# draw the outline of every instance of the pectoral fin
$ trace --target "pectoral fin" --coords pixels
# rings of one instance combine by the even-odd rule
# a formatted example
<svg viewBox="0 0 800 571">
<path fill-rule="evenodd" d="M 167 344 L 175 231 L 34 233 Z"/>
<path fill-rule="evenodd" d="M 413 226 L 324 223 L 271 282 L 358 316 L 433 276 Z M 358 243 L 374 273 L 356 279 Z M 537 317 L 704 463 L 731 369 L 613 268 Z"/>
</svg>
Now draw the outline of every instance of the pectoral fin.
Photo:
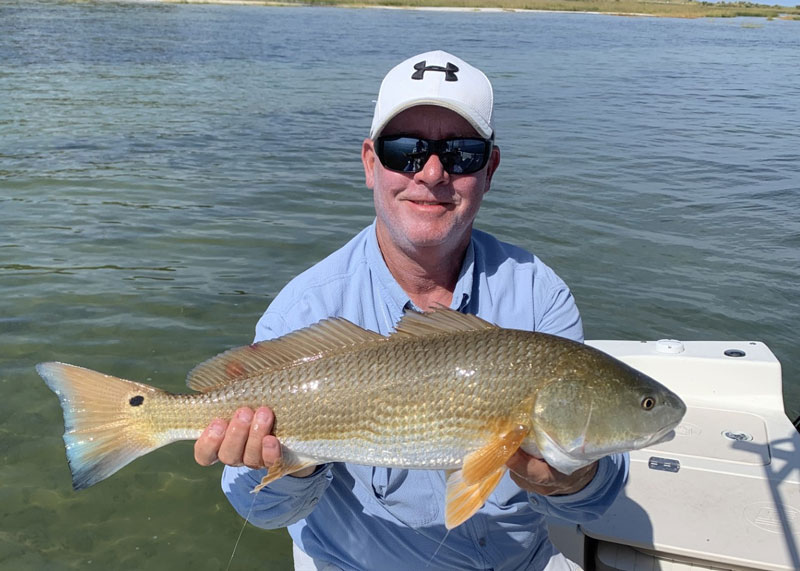
<svg viewBox="0 0 800 571">
<path fill-rule="evenodd" d="M 282 447 L 282 454 L 280 459 L 269 468 L 267 475 L 262 478 L 261 483 L 252 490 L 252 493 L 257 493 L 270 483 L 284 476 L 289 475 L 306 468 L 319 464 L 319 461 L 298 455 L 286 448 Z"/>
<path fill-rule="evenodd" d="M 461 469 L 451 473 L 447 480 L 445 519 L 445 527 L 450 530 L 462 523 L 480 509 L 499 482 L 506 470 L 506 462 L 516 451 L 528 432 L 528 428 L 518 424 L 509 430 L 503 432 L 482 448 L 466 456 Z"/>
</svg>

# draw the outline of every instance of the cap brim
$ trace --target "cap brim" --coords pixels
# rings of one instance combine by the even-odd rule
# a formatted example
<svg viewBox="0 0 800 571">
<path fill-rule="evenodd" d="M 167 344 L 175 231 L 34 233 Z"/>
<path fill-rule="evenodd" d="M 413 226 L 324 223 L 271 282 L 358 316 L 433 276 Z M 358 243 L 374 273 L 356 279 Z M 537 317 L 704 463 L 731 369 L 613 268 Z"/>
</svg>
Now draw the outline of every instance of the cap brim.
<svg viewBox="0 0 800 571">
<path fill-rule="evenodd" d="M 490 126 L 480 119 L 476 113 L 472 113 L 462 105 L 447 99 L 440 99 L 421 98 L 408 101 L 399 106 L 390 114 L 385 117 L 382 122 L 375 126 L 370 132 L 370 138 L 374 139 L 379 136 L 388 123 L 395 117 L 404 111 L 413 107 L 424 105 L 428 105 L 442 107 L 451 110 L 467 120 L 470 124 L 480 136 L 487 139 L 492 137 L 493 132 Z"/>
</svg>

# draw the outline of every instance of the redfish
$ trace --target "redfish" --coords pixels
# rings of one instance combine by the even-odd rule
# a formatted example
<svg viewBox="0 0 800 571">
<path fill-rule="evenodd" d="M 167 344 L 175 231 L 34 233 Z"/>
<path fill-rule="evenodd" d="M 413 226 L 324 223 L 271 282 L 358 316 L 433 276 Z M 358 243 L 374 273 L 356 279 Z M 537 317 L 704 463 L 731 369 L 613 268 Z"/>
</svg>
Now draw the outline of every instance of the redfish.
<svg viewBox="0 0 800 571">
<path fill-rule="evenodd" d="M 340 462 L 410 469 L 448 470 L 445 521 L 448 530 L 465 521 L 481 507 L 506 471 L 506 462 L 518 448 L 543 459 L 556 469 L 567 474 L 608 454 L 645 447 L 666 437 L 684 416 L 685 406 L 679 397 L 658 382 L 603 352 L 580 343 L 547 334 L 500 328 L 479 318 L 443 308 L 430 313 L 406 312 L 389 337 L 368 331 L 340 318 L 332 318 L 273 340 L 229 350 L 193 368 L 186 381 L 195 394 L 171 394 L 155 387 L 56 362 L 38 364 L 37 371 L 60 399 L 64 417 L 66 451 L 75 490 L 86 488 L 108 477 L 138 457 L 174 441 L 196 439 L 214 418 L 229 419 L 238 407 L 267 405 L 275 411 L 275 434 L 283 446 L 282 462 L 273 466 L 256 490 L 280 477 L 319 463 Z"/>
</svg>

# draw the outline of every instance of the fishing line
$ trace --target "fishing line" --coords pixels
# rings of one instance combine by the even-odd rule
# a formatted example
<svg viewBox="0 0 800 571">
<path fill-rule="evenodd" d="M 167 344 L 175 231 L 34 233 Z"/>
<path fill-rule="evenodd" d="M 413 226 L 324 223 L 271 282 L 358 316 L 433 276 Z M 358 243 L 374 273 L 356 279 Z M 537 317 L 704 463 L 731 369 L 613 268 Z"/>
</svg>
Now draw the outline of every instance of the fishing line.
<svg viewBox="0 0 800 571">
<path fill-rule="evenodd" d="M 227 566 L 225 571 L 229 571 L 236 552 L 237 548 L 249 519 L 254 507 L 256 499 L 258 496 L 258 494 L 253 494 L 253 500 L 249 509 L 237 538 Z"/>
<path fill-rule="evenodd" d="M 437 547 L 433 554 L 426 564 L 426 569 L 430 566 L 432 562 L 435 558 L 439 551 L 446 541 L 449 535 L 449 534 L 452 530 L 448 529 L 446 532 L 444 537 Z"/>
</svg>

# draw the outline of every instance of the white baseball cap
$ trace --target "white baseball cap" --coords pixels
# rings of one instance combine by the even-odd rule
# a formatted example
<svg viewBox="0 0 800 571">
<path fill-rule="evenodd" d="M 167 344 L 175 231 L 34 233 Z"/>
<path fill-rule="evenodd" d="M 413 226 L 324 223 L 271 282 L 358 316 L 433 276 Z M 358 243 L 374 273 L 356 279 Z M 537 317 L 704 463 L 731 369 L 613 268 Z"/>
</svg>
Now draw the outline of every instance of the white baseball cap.
<svg viewBox="0 0 800 571">
<path fill-rule="evenodd" d="M 376 104 L 369 138 L 375 139 L 394 116 L 409 108 L 420 105 L 434 105 L 450 109 L 465 118 L 483 138 L 490 138 L 494 132 L 493 121 L 493 91 L 490 81 L 481 71 L 459 58 L 443 51 L 430 51 L 410 58 L 391 69 L 383 79 Z"/>
</svg>

